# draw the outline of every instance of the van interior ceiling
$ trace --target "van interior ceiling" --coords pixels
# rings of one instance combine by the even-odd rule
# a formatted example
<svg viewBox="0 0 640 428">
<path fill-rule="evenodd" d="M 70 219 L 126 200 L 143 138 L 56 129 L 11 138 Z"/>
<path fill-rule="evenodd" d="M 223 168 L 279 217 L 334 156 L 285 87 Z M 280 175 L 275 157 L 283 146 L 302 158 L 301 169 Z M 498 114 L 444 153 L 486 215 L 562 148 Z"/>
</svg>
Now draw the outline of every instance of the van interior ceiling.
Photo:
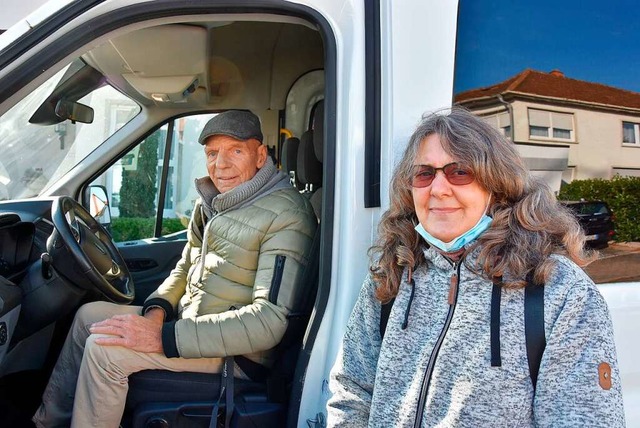
<svg viewBox="0 0 640 428">
<path fill-rule="evenodd" d="M 299 77 L 311 70 L 323 68 L 324 53 L 320 33 L 309 26 L 295 23 L 237 21 L 231 22 L 166 24 L 136 30 L 120 35 L 93 49 L 82 57 L 89 65 L 98 70 L 116 87 L 130 95 L 143 105 L 154 103 L 159 107 L 175 107 L 176 103 L 222 110 L 237 108 L 250 109 L 257 112 L 268 110 L 283 110 L 289 89 Z"/>
</svg>

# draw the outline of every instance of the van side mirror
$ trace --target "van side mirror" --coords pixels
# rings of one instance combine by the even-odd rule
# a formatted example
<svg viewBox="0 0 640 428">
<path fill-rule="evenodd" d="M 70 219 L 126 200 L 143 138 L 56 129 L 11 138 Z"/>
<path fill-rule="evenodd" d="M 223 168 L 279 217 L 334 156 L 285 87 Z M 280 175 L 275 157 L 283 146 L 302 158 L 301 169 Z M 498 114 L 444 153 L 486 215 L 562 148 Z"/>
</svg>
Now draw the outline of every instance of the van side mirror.
<svg viewBox="0 0 640 428">
<path fill-rule="evenodd" d="M 56 103 L 55 112 L 56 116 L 65 120 L 69 120 L 73 123 L 77 122 L 86 123 L 92 123 L 94 118 L 94 109 L 78 102 L 61 99 Z"/>
<path fill-rule="evenodd" d="M 85 207 L 87 207 L 91 215 L 108 230 L 111 223 L 111 213 L 106 188 L 101 185 L 89 185 L 85 192 Z"/>
</svg>

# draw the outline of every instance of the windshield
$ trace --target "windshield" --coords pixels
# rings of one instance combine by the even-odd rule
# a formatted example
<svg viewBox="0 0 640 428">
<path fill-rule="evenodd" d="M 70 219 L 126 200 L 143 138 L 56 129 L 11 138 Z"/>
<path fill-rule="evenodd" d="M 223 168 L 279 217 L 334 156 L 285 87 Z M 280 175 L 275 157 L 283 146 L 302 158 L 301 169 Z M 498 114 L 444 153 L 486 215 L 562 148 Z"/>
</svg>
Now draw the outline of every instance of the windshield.
<svg viewBox="0 0 640 428">
<path fill-rule="evenodd" d="M 30 123 L 35 113 L 41 110 L 53 92 L 66 82 L 72 82 L 78 64 L 71 64 L 53 76 L 0 117 L 0 200 L 26 198 L 37 196 L 59 178 L 70 170 L 110 136 L 130 120 L 140 111 L 140 107 L 134 102 L 109 85 L 103 84 L 80 98 L 78 102 L 92 108 L 95 114 L 92 123 L 73 123 L 67 120 L 52 124 L 42 124 Z"/>
</svg>

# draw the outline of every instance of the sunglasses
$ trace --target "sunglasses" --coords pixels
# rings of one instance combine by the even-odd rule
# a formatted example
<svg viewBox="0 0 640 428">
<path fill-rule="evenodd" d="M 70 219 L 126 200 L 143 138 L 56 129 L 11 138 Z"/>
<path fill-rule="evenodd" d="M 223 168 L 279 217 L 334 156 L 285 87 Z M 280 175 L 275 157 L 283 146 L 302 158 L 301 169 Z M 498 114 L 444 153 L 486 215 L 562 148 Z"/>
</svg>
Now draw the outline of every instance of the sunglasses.
<svg viewBox="0 0 640 428">
<path fill-rule="evenodd" d="M 440 168 L 436 168 L 428 165 L 415 165 L 411 180 L 411 186 L 417 188 L 423 188 L 431 185 L 436 175 L 437 171 L 442 171 L 447 181 L 453 185 L 466 185 L 471 183 L 474 181 L 475 177 L 471 169 L 464 165 L 457 162 L 452 162 Z"/>
</svg>

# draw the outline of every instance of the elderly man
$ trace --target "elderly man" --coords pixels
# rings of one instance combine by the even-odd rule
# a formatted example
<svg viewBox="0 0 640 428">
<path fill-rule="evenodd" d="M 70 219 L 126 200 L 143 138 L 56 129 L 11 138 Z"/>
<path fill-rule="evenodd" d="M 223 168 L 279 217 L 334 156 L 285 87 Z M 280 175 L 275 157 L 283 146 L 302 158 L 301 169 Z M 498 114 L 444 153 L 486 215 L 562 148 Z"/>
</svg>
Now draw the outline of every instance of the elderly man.
<svg viewBox="0 0 640 428">
<path fill-rule="evenodd" d="M 290 185 L 288 176 L 278 171 L 268 155 L 257 116 L 247 111 L 227 111 L 212 118 L 203 129 L 198 142 L 204 146 L 208 176 L 197 180 L 195 184 L 199 194 L 188 229 L 188 242 L 178 263 L 169 276 L 141 307 L 123 306 L 105 302 L 88 303 L 79 309 L 43 396 L 43 402 L 32 420 L 39 427 L 67 426 L 78 427 L 118 427 L 124 409 L 130 374 L 147 369 L 213 373 L 220 372 L 224 356 L 243 355 L 253 361 L 268 367 L 272 362 L 269 350 L 279 343 L 286 329 L 288 311 L 292 304 L 293 289 L 300 280 L 317 222 L 309 201 Z M 239 368 L 235 367 L 235 377 L 246 377 Z"/>
</svg>

